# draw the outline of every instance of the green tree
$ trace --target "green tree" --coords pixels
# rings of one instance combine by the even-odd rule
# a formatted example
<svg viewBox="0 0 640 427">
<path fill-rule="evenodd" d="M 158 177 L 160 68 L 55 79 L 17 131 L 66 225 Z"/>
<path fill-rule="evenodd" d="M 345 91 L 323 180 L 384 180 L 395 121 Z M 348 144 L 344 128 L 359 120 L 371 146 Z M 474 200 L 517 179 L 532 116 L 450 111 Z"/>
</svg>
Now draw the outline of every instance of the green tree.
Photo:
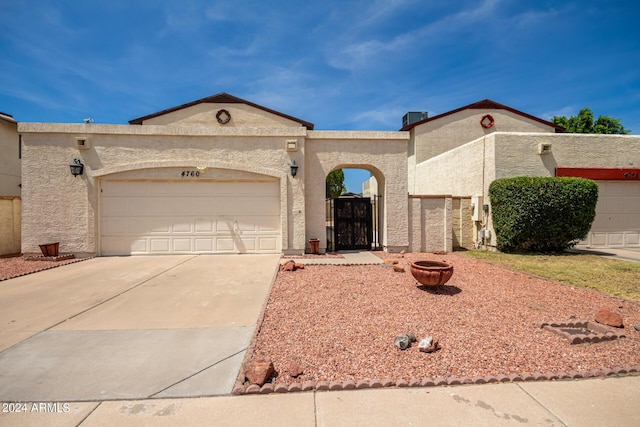
<svg viewBox="0 0 640 427">
<path fill-rule="evenodd" d="M 344 183 L 344 174 L 342 169 L 337 169 L 328 174 L 326 181 L 326 197 L 331 198 L 337 198 L 346 191 L 346 187 Z"/>
<path fill-rule="evenodd" d="M 564 116 L 554 116 L 551 121 L 555 124 L 564 128 L 567 133 L 609 134 L 629 134 L 630 130 L 624 128 L 619 119 L 616 119 L 609 116 L 600 116 L 594 120 L 594 115 L 589 107 L 585 107 L 579 111 L 577 115 L 568 118 Z"/>
</svg>

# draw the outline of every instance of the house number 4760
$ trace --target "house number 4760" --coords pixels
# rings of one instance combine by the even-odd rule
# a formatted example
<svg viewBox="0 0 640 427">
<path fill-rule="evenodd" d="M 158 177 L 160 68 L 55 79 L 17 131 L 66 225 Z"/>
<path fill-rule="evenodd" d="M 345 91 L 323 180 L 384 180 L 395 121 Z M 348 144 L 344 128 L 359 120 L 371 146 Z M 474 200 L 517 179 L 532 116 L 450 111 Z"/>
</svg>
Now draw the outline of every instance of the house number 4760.
<svg viewBox="0 0 640 427">
<path fill-rule="evenodd" d="M 200 176 L 200 172 L 198 171 L 182 171 L 181 176 L 184 177 L 198 177 Z"/>
</svg>

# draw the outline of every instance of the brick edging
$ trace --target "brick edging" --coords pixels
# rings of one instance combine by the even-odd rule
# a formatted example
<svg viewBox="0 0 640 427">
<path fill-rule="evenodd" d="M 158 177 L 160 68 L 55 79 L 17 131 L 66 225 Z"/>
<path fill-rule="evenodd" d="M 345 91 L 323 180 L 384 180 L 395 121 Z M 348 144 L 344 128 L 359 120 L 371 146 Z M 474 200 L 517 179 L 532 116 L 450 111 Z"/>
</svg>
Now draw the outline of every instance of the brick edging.
<svg viewBox="0 0 640 427">
<path fill-rule="evenodd" d="M 386 388 L 428 387 L 462 385 L 475 385 L 497 383 L 566 380 L 584 379 L 604 377 L 616 377 L 640 374 L 640 365 L 625 367 L 616 367 L 608 369 L 598 370 L 571 371 L 562 373 L 532 373 L 504 375 L 496 375 L 469 377 L 440 377 L 423 379 L 413 378 L 408 381 L 403 379 L 399 380 L 387 379 L 383 380 L 335 381 L 308 381 L 289 384 L 279 383 L 267 383 L 262 386 L 253 384 L 246 386 L 238 380 L 232 390 L 232 395 L 284 393 L 315 391 L 332 391 Z"/>
</svg>

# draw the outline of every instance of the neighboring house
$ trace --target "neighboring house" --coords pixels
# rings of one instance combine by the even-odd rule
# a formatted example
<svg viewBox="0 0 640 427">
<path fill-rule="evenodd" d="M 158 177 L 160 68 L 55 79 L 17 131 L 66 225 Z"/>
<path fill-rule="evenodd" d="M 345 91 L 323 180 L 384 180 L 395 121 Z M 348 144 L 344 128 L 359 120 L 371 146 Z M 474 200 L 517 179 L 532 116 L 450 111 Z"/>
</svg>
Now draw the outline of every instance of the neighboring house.
<svg viewBox="0 0 640 427">
<path fill-rule="evenodd" d="M 367 224 L 361 221 L 365 213 L 375 220 L 376 244 L 389 251 L 451 250 L 457 247 L 494 246 L 487 189 L 494 178 L 519 175 L 590 174 L 594 167 L 624 181 L 600 181 L 602 197 L 609 202 L 621 190 L 640 200 L 640 182 L 635 174 L 640 163 L 640 136 L 560 135 L 553 124 L 488 100 L 409 124 L 397 132 L 351 131 L 315 131 L 313 124 L 223 93 L 130 121 L 129 125 L 19 123 L 23 143 L 23 253 L 37 252 L 38 244 L 59 241 L 61 252 L 106 255 L 193 253 L 300 253 L 309 249 L 308 239 L 319 238 L 321 251 L 327 247 L 327 211 L 325 199 L 325 179 L 331 171 L 342 168 L 359 168 L 369 170 L 373 178 L 365 187 L 365 196 L 377 196 L 375 215 L 357 209 L 346 215 L 353 221 L 339 234 L 355 246 L 373 244 L 365 239 Z M 613 208 L 600 206 L 591 239 L 591 244 L 638 246 L 640 203 L 634 202 L 631 221 L 625 203 Z M 68 166 L 76 159 L 84 165 L 84 174 L 73 177 Z"/>
<path fill-rule="evenodd" d="M 21 167 L 20 152 L 20 139 L 17 129 L 17 124 L 11 115 L 0 113 L 0 159 L 0 255 L 19 254 L 21 245 L 20 240 Z"/>
<path fill-rule="evenodd" d="M 20 186 L 21 182 L 20 145 L 19 135 L 17 129 L 17 123 L 11 115 L 0 112 L 0 151 L 2 154 L 0 157 L 0 196 L 15 196 L 19 197 L 21 194 L 21 190 Z"/>
</svg>

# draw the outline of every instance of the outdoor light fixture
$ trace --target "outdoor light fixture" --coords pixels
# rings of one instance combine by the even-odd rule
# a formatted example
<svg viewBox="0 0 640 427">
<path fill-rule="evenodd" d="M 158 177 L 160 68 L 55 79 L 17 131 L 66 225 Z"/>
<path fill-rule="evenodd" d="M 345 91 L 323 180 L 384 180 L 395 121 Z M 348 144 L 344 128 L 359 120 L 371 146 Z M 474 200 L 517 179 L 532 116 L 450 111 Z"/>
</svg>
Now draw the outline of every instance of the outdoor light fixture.
<svg viewBox="0 0 640 427">
<path fill-rule="evenodd" d="M 292 164 L 290 166 L 291 170 L 291 174 L 293 178 L 294 177 L 297 175 L 297 171 L 299 167 L 294 160 Z"/>
<path fill-rule="evenodd" d="M 83 174 L 84 165 L 82 163 L 79 159 L 74 159 L 74 161 L 69 165 L 70 167 L 71 174 L 75 177 Z"/>
</svg>

